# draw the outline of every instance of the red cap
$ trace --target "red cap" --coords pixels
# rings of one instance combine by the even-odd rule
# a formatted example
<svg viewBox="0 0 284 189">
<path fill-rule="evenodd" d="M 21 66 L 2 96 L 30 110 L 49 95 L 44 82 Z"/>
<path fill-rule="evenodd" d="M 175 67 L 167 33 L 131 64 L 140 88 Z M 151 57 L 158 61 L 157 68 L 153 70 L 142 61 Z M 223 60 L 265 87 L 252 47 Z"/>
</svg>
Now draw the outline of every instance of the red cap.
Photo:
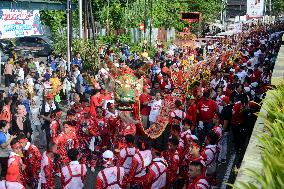
<svg viewBox="0 0 284 189">
<path fill-rule="evenodd" d="M 11 146 L 12 149 L 21 148 L 22 148 L 21 144 L 18 142 L 12 145 Z"/>
<path fill-rule="evenodd" d="M 145 91 L 149 89 L 149 87 L 150 86 L 146 85 L 144 86 L 143 87 L 143 91 Z"/>
<path fill-rule="evenodd" d="M 82 112 L 83 113 L 90 113 L 90 107 L 85 107 Z"/>
<path fill-rule="evenodd" d="M 23 138 L 18 141 L 20 143 L 24 142 L 28 142 L 28 139 L 27 138 Z"/>
<path fill-rule="evenodd" d="M 228 104 L 230 101 L 229 97 L 226 96 L 221 99 L 221 100 Z"/>
<path fill-rule="evenodd" d="M 56 111 L 56 116 L 61 116 L 63 112 L 62 111 L 58 111 L 57 113 Z"/>
<path fill-rule="evenodd" d="M 50 93 L 49 92 L 46 96 L 46 98 L 50 100 L 51 99 L 53 99 L 53 95 Z"/>
</svg>

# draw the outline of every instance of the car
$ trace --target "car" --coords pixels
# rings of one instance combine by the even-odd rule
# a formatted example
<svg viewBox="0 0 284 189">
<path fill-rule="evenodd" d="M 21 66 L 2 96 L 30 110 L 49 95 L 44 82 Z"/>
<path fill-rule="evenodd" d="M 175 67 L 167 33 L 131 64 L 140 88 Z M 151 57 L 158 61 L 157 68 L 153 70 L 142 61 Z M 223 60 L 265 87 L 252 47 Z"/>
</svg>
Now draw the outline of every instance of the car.
<svg viewBox="0 0 284 189">
<path fill-rule="evenodd" d="M 44 36 L 27 36 L 29 37 L 24 37 L 16 38 L 16 45 L 15 49 L 16 51 L 27 50 L 32 52 L 32 54 L 44 57 L 48 56 L 52 51 L 52 47 L 53 43 L 48 37 Z"/>
<path fill-rule="evenodd" d="M 13 50 L 14 46 L 11 40 L 7 39 L 0 39 L 0 48 L 4 53 L 8 54 Z"/>
<path fill-rule="evenodd" d="M 9 56 L 0 49 L 1 59 L 1 63 L 3 64 L 7 62 L 9 58 Z"/>
</svg>

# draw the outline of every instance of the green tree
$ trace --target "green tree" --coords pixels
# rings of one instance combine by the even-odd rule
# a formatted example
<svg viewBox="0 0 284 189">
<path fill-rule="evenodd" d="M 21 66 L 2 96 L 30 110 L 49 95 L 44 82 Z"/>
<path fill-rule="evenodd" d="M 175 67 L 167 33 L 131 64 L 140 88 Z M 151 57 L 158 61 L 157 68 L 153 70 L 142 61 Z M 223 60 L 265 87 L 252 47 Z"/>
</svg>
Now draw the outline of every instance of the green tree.
<svg viewBox="0 0 284 189">
<path fill-rule="evenodd" d="M 58 29 L 65 27 L 66 27 L 66 12 L 64 11 L 52 10 L 48 10 L 46 11 L 42 11 L 40 12 L 41 16 L 41 22 L 45 25 L 49 26 L 53 34 L 56 33 L 58 33 Z"/>
<path fill-rule="evenodd" d="M 271 0 L 271 3 L 272 15 L 276 15 L 277 16 L 284 13 L 284 1 L 282 0 Z M 268 4 L 267 2 L 266 7 L 269 12 L 269 3 Z"/>
</svg>

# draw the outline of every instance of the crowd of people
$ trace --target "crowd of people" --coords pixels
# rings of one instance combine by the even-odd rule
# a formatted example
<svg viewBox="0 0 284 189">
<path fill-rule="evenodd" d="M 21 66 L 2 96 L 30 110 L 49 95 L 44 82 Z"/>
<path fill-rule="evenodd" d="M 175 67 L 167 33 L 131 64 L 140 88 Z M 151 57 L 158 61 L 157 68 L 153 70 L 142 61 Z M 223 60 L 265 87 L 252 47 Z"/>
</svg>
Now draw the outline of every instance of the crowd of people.
<svg viewBox="0 0 284 189">
<path fill-rule="evenodd" d="M 39 57 L 26 58 L 11 56 L 4 69 L 5 83 L 6 90 L 0 91 L 0 152 L 1 174 L 0 189 L 53 189 L 58 185 L 55 181 L 55 177 L 61 177 L 61 188 L 79 189 L 84 187 L 87 171 L 98 172 L 93 179 L 97 189 L 108 188 L 150 188 L 154 189 L 167 188 L 208 189 L 213 187 L 218 188 L 217 174 L 219 165 L 226 165 L 229 150 L 239 154 L 244 153 L 255 119 L 254 113 L 260 109 L 259 105 L 270 85 L 271 75 L 280 45 L 280 38 L 283 25 L 258 25 L 245 32 L 212 40 L 200 47 L 178 47 L 173 44 L 166 48 L 160 43 L 156 44 L 156 55 L 148 58 L 146 42 L 144 51 L 140 57 L 136 53 L 134 58 L 128 50 L 122 49 L 118 55 L 109 47 L 101 52 L 101 66 L 97 73 L 86 71 L 79 53 L 73 58 L 70 71 L 62 55 L 51 55 L 46 63 L 39 61 Z M 137 89 L 134 95 L 136 101 L 131 103 L 127 88 L 121 90 L 119 95 L 125 95 L 118 101 L 117 85 L 119 76 L 125 76 L 127 84 L 129 75 L 134 76 L 142 81 L 142 86 Z M 175 96 L 171 102 L 174 106 L 165 117 L 160 113 L 168 108 L 168 96 Z M 135 70 L 131 69 L 130 63 L 139 58 L 142 62 Z M 162 124 L 159 134 L 151 135 L 150 130 Z M 234 149 L 228 149 L 228 143 L 233 139 Z"/>
</svg>

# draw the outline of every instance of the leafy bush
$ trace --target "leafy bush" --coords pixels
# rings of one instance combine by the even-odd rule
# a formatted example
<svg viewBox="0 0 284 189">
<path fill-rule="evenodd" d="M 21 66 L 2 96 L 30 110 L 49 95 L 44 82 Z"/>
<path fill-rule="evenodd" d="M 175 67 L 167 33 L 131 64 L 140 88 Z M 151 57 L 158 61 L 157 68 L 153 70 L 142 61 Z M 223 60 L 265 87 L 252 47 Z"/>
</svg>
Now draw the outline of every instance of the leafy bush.
<svg viewBox="0 0 284 189">
<path fill-rule="evenodd" d="M 84 63 L 84 69 L 86 70 L 93 71 L 93 72 L 97 71 L 99 64 L 99 57 L 98 44 L 96 44 L 93 40 L 73 39 L 72 44 L 72 52 L 79 52 Z M 54 37 L 53 42 L 54 40 L 53 48 L 55 52 L 56 53 L 60 53 L 65 54 L 67 51 L 67 37 L 68 36 L 59 34 Z"/>
</svg>

